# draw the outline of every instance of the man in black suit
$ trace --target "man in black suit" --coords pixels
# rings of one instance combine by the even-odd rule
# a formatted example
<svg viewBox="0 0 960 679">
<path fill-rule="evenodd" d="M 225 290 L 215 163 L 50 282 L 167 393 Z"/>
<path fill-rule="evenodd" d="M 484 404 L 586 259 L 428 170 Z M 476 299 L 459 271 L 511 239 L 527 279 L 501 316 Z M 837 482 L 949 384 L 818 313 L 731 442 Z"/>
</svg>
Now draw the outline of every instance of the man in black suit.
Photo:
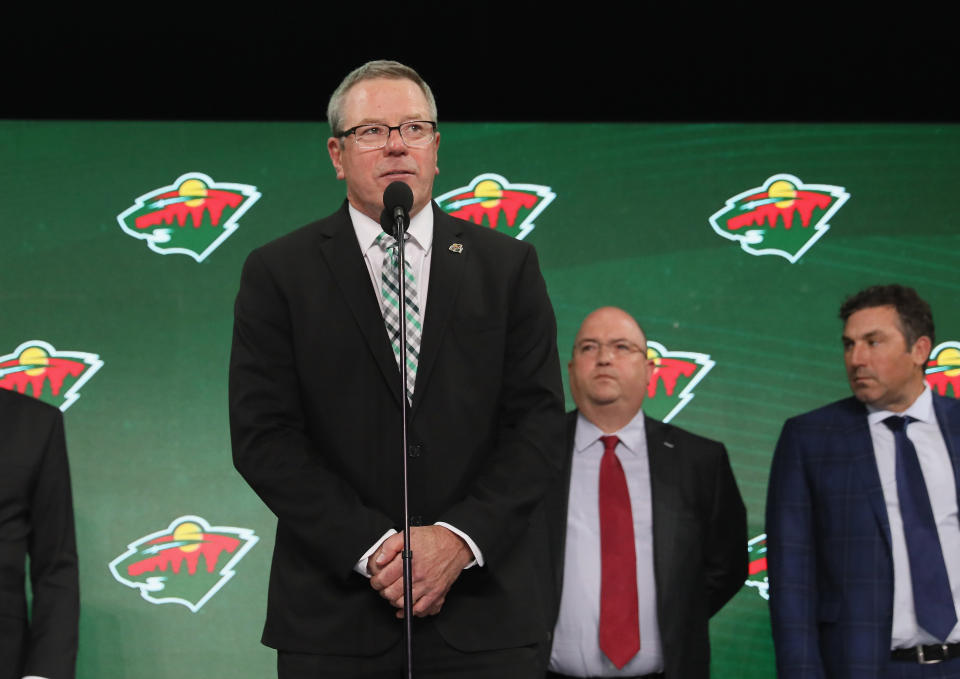
<svg viewBox="0 0 960 679">
<path fill-rule="evenodd" d="M 236 304 L 230 382 L 231 427 L 235 466 L 278 518 L 264 644 L 277 648 L 280 677 L 396 676 L 401 662 L 402 547 L 401 396 L 399 364 L 386 325 L 394 314 L 389 241 L 381 242 L 382 195 L 388 184 L 400 180 L 412 188 L 413 202 L 406 252 L 408 264 L 408 339 L 414 347 L 408 417 L 408 445 L 414 613 L 413 659 L 417 676 L 534 677 L 540 648 L 550 634 L 530 517 L 561 466 L 562 398 L 555 321 L 532 245 L 448 216 L 430 201 L 437 164 L 436 106 L 429 88 L 413 70 L 397 62 L 370 62 L 351 73 L 330 98 L 328 151 L 338 178 L 346 181 L 347 199 L 338 212 L 253 251 L 245 264 Z"/>
<path fill-rule="evenodd" d="M 25 395 L 0 388 L 0 428 L 4 443 L 0 447 L 0 679 L 70 679 L 74 678 L 77 649 L 79 607 L 79 588 L 72 502 L 62 416 L 58 409 Z M 29 555 L 32 604 L 29 619 L 24 588 L 27 555 Z"/>
<path fill-rule="evenodd" d="M 557 578 L 552 613 L 558 616 L 547 677 L 641 676 L 692 679 L 710 676 L 708 621 L 738 590 L 747 576 L 746 513 L 723 445 L 645 416 L 640 408 L 655 364 L 647 356 L 646 336 L 633 318 L 621 309 L 605 306 L 588 315 L 580 328 L 568 367 L 570 388 L 578 410 L 568 414 L 565 483 L 545 501 L 546 515 L 552 518 L 551 548 Z"/>
</svg>

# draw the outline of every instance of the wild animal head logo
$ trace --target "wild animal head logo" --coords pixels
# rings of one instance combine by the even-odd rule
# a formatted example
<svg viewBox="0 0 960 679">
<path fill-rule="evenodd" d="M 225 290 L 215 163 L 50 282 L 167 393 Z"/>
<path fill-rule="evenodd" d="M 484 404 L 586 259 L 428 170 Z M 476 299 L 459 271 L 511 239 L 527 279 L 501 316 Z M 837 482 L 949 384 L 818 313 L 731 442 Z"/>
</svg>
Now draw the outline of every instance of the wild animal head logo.
<svg viewBox="0 0 960 679">
<path fill-rule="evenodd" d="M 694 397 L 694 389 L 716 364 L 708 354 L 682 351 L 670 351 L 662 343 L 647 340 L 647 356 L 654 361 L 654 367 L 649 379 L 644 407 L 644 411 L 653 418 L 668 422 L 680 412 Z"/>
<path fill-rule="evenodd" d="M 474 178 L 469 185 L 452 190 L 436 198 L 439 207 L 452 215 L 502 232 L 519 239 L 525 238 L 535 227 L 534 221 L 557 195 L 548 187 L 534 184 L 514 184 L 499 174 L 485 173 Z"/>
<path fill-rule="evenodd" d="M 116 217 L 124 232 L 135 238 L 145 240 L 150 249 L 159 254 L 186 254 L 200 263 L 237 229 L 239 219 L 261 196 L 254 186 L 244 184 L 216 182 L 205 173 L 191 172 L 180 176 L 170 185 L 155 189 L 136 198 L 133 204 Z"/>
<path fill-rule="evenodd" d="M 98 355 L 80 351 L 59 351 L 49 343 L 41 340 L 29 340 L 21 344 L 11 353 L 0 357 L 0 387 L 32 396 L 66 411 L 79 397 L 81 387 L 104 365 Z"/>
<path fill-rule="evenodd" d="M 236 574 L 234 569 L 259 539 L 251 529 L 221 526 L 211 527 L 206 520 L 198 516 L 186 515 L 173 520 L 168 527 L 140 538 L 129 544 L 127 550 L 110 562 L 109 569 L 115 579 L 122 584 L 140 591 L 142 598 L 153 604 L 178 603 L 196 612 L 216 594 Z"/>
<path fill-rule="evenodd" d="M 951 395 L 956 398 L 960 398 L 960 342 L 954 341 L 946 341 L 938 345 L 932 351 L 925 370 L 925 378 L 931 389 L 942 396 Z"/>
<path fill-rule="evenodd" d="M 739 242 L 743 250 L 752 255 L 778 255 L 795 264 L 830 228 L 828 221 L 850 197 L 843 187 L 821 184 L 804 184 L 796 175 L 778 174 L 768 178 L 762 186 L 746 190 L 727 200 L 725 206 L 710 217 L 709 221 L 716 233 L 725 238 Z"/>
<path fill-rule="evenodd" d="M 760 596 L 765 600 L 769 600 L 769 579 L 768 581 L 766 534 L 765 533 L 755 537 L 748 542 L 748 578 L 745 582 L 746 586 L 755 588 Z"/>
</svg>

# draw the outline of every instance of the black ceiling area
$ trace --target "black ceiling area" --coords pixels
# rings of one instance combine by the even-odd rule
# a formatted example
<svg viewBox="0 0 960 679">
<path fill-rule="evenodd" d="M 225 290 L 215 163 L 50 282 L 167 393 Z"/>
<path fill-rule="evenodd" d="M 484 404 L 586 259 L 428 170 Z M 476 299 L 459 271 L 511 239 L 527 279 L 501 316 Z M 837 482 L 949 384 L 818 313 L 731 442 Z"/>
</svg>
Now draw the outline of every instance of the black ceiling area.
<svg viewBox="0 0 960 679">
<path fill-rule="evenodd" d="M 322 121 L 328 95 L 348 70 L 372 58 L 391 58 L 413 65 L 434 88 L 442 121 L 743 121 L 868 121 L 947 122 L 956 120 L 957 48 L 947 20 L 930 12 L 894 13 L 869 5 L 845 10 L 794 3 L 730 3 L 722 4 L 638 2 L 584 6 L 574 13 L 549 5 L 418 3 L 365 9 L 358 5 L 324 9 L 319 19 L 310 12 L 288 13 L 275 6 L 258 13 L 236 7 L 140 5 L 141 17 L 130 19 L 107 10 L 46 13 L 30 8 L 14 10 L 0 28 L 0 56 L 5 64 L 0 114 L 4 118 L 50 119 L 219 120 Z"/>
</svg>

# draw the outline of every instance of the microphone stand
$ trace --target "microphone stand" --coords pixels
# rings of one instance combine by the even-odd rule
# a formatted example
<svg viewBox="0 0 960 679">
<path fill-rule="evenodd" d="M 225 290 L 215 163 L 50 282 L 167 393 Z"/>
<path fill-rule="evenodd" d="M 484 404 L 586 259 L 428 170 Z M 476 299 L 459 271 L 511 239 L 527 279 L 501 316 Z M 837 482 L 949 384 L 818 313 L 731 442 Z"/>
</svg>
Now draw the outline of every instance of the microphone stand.
<svg viewBox="0 0 960 679">
<path fill-rule="evenodd" d="M 405 661 L 404 676 L 408 679 L 413 679 L 412 642 L 413 597 L 412 592 L 412 558 L 408 493 L 408 380 L 406 368 L 407 355 L 406 318 L 405 242 L 404 211 L 397 210 L 395 216 L 395 229 L 398 255 L 397 259 L 399 290 L 400 337 L 399 346 L 400 351 L 402 440 L 403 529 L 404 546 L 401 555 L 402 560 Z"/>
</svg>

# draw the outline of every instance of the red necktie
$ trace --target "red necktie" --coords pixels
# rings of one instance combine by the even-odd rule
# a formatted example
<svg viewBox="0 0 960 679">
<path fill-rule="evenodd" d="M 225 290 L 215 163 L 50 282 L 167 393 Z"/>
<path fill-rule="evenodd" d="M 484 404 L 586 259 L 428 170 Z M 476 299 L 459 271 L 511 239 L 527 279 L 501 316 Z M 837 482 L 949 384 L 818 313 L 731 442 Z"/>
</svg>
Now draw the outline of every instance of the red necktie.
<svg viewBox="0 0 960 679">
<path fill-rule="evenodd" d="M 601 542 L 601 598 L 599 632 L 599 647 L 619 670 L 640 650 L 637 579 L 633 521 L 627 483 L 621 464 L 614 451 L 620 440 L 615 436 L 603 436 L 604 454 L 601 461 L 599 483 L 599 507 Z"/>
</svg>

